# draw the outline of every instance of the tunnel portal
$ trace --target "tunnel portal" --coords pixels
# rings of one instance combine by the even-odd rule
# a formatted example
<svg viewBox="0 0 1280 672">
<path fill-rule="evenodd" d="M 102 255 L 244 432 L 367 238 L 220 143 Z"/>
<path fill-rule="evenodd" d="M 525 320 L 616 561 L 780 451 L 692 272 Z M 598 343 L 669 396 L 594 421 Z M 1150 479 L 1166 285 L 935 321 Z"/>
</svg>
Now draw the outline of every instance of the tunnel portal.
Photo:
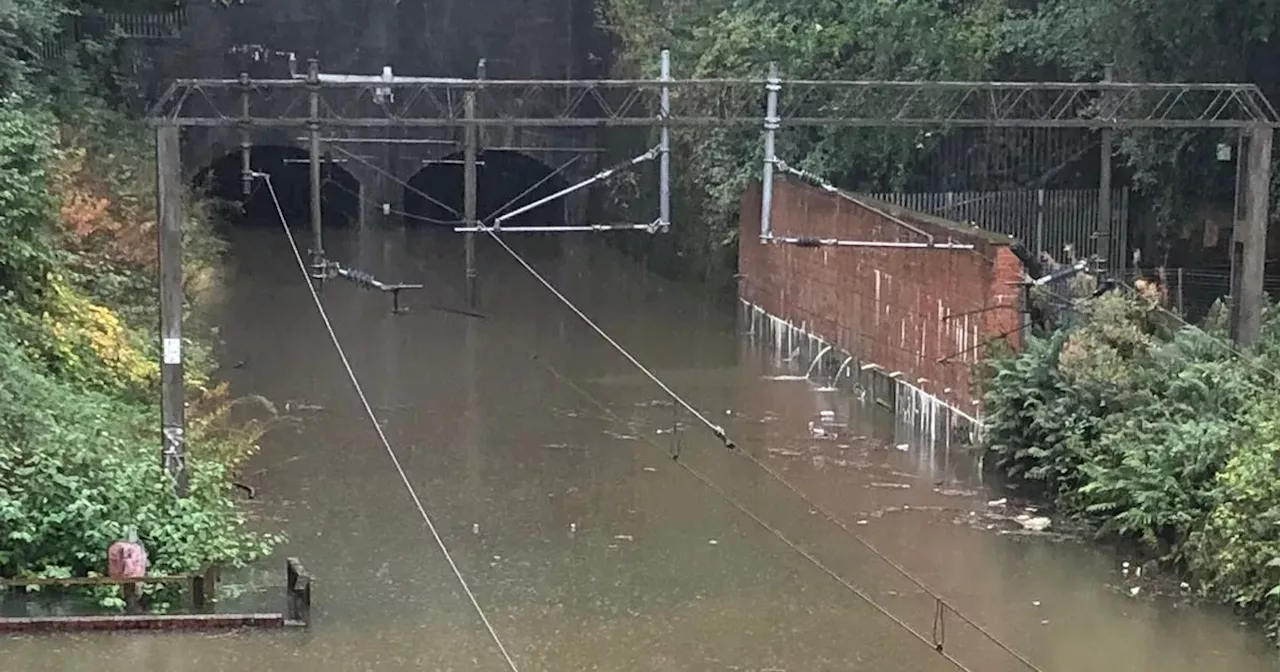
<svg viewBox="0 0 1280 672">
<path fill-rule="evenodd" d="M 278 226 L 279 217 L 269 191 L 261 179 L 253 181 L 248 197 L 243 193 L 240 151 L 235 151 L 218 158 L 197 174 L 194 186 L 214 199 L 224 224 L 252 226 Z M 252 170 L 269 174 L 285 217 L 291 227 L 307 227 L 310 221 L 310 170 L 307 152 L 301 148 L 276 145 L 253 146 L 250 161 Z M 339 163 L 327 160 L 321 165 L 321 188 L 322 220 L 325 228 L 338 228 L 350 226 L 358 221 L 360 210 L 360 181 Z"/>
<path fill-rule="evenodd" d="M 485 223 L 492 224 L 494 218 L 567 188 L 569 184 L 565 178 L 541 161 L 518 152 L 503 150 L 490 150 L 479 153 L 477 169 L 477 216 Z M 406 223 L 411 226 L 459 226 L 464 208 L 464 170 L 462 153 L 455 153 L 427 165 L 410 178 L 404 192 Z M 560 226 L 568 224 L 565 199 L 557 199 L 505 222 L 508 227 L 531 226 Z"/>
</svg>

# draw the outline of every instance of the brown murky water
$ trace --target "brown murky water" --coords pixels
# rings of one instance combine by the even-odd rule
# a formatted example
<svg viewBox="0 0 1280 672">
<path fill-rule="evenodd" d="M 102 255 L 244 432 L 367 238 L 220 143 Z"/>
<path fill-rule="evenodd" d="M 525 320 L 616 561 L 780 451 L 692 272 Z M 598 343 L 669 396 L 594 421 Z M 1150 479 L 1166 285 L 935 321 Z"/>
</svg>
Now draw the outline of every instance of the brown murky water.
<svg viewBox="0 0 1280 672">
<path fill-rule="evenodd" d="M 391 316 L 387 297 L 339 284 L 326 289 L 326 301 L 342 341 L 400 459 L 504 642 L 522 670 L 788 670 L 947 670 L 955 668 L 671 460 L 673 411 L 645 379 L 497 249 L 481 248 L 486 321 L 423 309 L 424 301 L 459 305 L 460 243 L 416 234 L 373 233 L 329 238 L 330 253 L 393 281 L 426 279 L 431 290 L 408 297 L 418 310 Z M 1276 669 L 1277 657 L 1258 634 L 1218 611 L 1129 597 L 1115 558 L 1085 546 L 986 530 L 987 496 L 935 493 L 937 481 L 971 472 L 961 456 L 892 448 L 901 440 L 870 422 L 855 401 L 799 381 L 765 380 L 778 370 L 738 334 L 734 308 L 648 275 L 609 251 L 548 241 L 521 249 L 610 333 L 753 453 L 1043 670 L 1259 671 Z M 308 632 L 54 637 L 0 639 L 0 671 L 118 672 L 503 670 L 504 664 L 427 531 L 340 368 L 281 235 L 273 231 L 241 231 L 221 324 L 229 362 L 246 362 L 228 375 L 238 390 L 302 407 L 303 429 L 274 433 L 253 468 L 260 515 L 286 527 L 291 539 L 280 555 L 298 555 L 318 577 L 313 626 Z M 681 458 L 797 545 L 928 638 L 933 628 L 934 602 L 769 476 L 682 417 Z M 1026 669 L 952 616 L 946 620 L 947 649 L 974 670 L 996 672 Z M 852 427 L 834 441 L 811 439 L 806 424 L 826 407 Z M 280 577 L 274 565 L 247 578 L 268 587 L 262 606 L 278 609 Z M 612 420 L 560 378 L 570 379 L 627 421 Z"/>
</svg>

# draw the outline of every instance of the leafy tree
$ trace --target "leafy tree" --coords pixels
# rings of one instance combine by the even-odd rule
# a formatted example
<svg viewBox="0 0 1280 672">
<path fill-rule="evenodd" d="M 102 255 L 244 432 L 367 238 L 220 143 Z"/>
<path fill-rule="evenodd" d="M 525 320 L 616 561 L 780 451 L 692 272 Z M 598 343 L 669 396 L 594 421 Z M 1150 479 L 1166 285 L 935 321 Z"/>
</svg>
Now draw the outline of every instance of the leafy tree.
<svg viewBox="0 0 1280 672">
<path fill-rule="evenodd" d="M 677 74 L 688 77 L 763 77 L 770 62 L 778 62 L 784 76 L 801 79 L 986 79 L 1000 42 L 993 28 L 1004 11 L 1001 1 L 989 0 L 947 6 L 934 0 L 875 2 L 728 0 L 695 3 L 678 0 L 611 0 L 603 18 L 622 44 L 618 71 L 654 76 L 659 49 L 670 46 Z M 677 228 L 681 252 L 696 258 L 718 254 L 736 242 L 736 221 L 742 188 L 758 175 L 761 160 L 760 129 L 703 129 L 675 133 L 676 149 L 682 167 L 677 188 L 684 221 L 702 224 Z M 789 163 L 847 185 L 875 189 L 904 185 L 940 136 L 916 131 L 814 129 L 780 133 L 778 151 Z M 672 105 L 711 104 L 682 91 Z M 813 101 L 816 106 L 838 101 Z"/>
</svg>

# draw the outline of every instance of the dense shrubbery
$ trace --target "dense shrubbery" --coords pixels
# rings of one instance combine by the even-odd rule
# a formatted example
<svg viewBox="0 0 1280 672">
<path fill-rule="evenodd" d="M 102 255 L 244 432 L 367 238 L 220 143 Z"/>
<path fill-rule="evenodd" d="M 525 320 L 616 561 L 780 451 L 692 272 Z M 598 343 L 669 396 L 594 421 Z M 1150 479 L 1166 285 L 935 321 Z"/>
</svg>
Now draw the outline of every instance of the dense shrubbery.
<svg viewBox="0 0 1280 672">
<path fill-rule="evenodd" d="M 616 76 L 656 75 L 658 50 L 671 47 L 677 77 L 764 77 L 768 61 L 777 61 L 785 75 L 793 78 L 935 80 L 1099 80 L 1108 64 L 1117 79 L 1127 81 L 1253 81 L 1273 97 L 1279 85 L 1271 38 L 1280 22 L 1280 0 L 1209 0 L 1175 4 L 1162 0 L 1008 0 L 839 2 L 804 0 L 602 0 L 600 21 L 616 43 Z M 710 260 L 732 256 L 741 187 L 759 174 L 762 155 L 759 128 L 685 130 L 675 134 L 678 171 L 674 172 L 681 224 L 652 244 L 677 247 L 682 266 L 706 266 Z M 1145 204 L 1141 219 L 1156 230 L 1146 237 L 1165 249 L 1145 249 L 1149 259 L 1161 258 L 1171 242 L 1187 235 L 1182 226 L 1199 225 L 1195 210 L 1214 198 L 1229 204 L 1234 183 L 1231 165 L 1213 159 L 1221 132 L 1126 130 L 1117 134 L 1117 165 L 1125 164 Z M 932 151 L 948 129 L 792 129 L 780 136 L 779 154 L 788 162 L 827 177 L 840 186 L 854 189 L 938 188 L 920 181 L 945 158 Z M 1026 182 L 1000 188 L 1036 188 L 1062 167 L 1041 166 Z M 677 92 L 674 106 L 716 105 L 718 101 L 690 101 L 690 92 Z M 1028 140 L 999 136 L 1009 152 L 1025 152 Z M 814 108 L 831 102 L 811 98 Z"/>
<path fill-rule="evenodd" d="M 277 537 L 250 531 L 232 493 L 231 479 L 238 466 L 251 455 L 266 424 L 233 422 L 227 390 L 207 383 L 213 365 L 208 347 L 197 338 L 188 342 L 191 497 L 177 501 L 159 461 L 157 303 L 155 296 L 154 187 L 153 153 L 144 127 L 114 110 L 89 82 L 101 80 L 103 70 L 90 64 L 37 73 L 25 67 L 21 45 L 0 47 L 0 76 L 10 85 L 0 103 L 0 575 L 66 576 L 105 572 L 107 546 L 133 525 L 149 551 L 155 573 L 195 572 L 208 565 L 235 566 L 269 551 Z M 220 246 L 197 207 L 187 226 L 188 305 L 195 315 L 202 291 L 215 281 Z M 29 0 L 0 11 L 0 37 L 35 40 L 52 4 Z M 118 602 L 102 592 L 105 603 Z"/>
<path fill-rule="evenodd" d="M 1023 353 L 992 361 L 986 384 L 986 443 L 997 469 L 1026 494 L 1048 501 L 1063 514 L 1091 526 L 1101 537 L 1134 542 L 1163 562 L 1185 572 L 1210 592 L 1265 620 L 1273 634 L 1280 625 L 1280 420 L 1280 381 L 1275 378 L 1278 319 L 1269 312 L 1263 355 L 1256 361 L 1233 355 L 1221 333 L 1171 325 L 1166 315 L 1140 298 L 1110 293 L 1086 305 L 1074 323 L 1045 338 L 1032 338 Z"/>
</svg>

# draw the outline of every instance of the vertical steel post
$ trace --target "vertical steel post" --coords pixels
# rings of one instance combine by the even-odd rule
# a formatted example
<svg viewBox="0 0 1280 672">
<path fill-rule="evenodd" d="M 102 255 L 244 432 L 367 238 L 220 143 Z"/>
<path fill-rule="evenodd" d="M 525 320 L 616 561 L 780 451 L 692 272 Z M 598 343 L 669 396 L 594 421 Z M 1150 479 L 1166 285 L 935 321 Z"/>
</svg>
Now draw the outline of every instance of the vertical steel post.
<svg viewBox="0 0 1280 672">
<path fill-rule="evenodd" d="M 1112 210 L 1111 200 L 1112 190 L 1112 161 L 1114 137 L 1111 129 L 1103 128 L 1100 135 L 1100 176 L 1098 202 L 1098 226 L 1096 234 L 1096 253 L 1101 265 L 1100 270 L 1108 270 L 1111 264 Z M 1112 66 L 1106 66 L 1103 83 L 1111 82 L 1113 77 Z M 1110 110 L 1106 108 L 1104 103 L 1103 113 L 1110 115 Z M 1104 101 L 1110 98 L 1104 94 Z"/>
<path fill-rule="evenodd" d="M 1036 193 L 1037 209 L 1034 238 L 1035 257 L 1038 261 L 1045 250 L 1045 208 L 1046 194 L 1044 189 L 1038 189 Z"/>
<path fill-rule="evenodd" d="M 1239 314 L 1237 344 L 1245 349 L 1256 345 L 1260 337 L 1265 296 L 1263 280 L 1265 270 L 1273 129 L 1267 124 L 1255 124 L 1250 130 L 1245 200 L 1247 212 L 1241 236 L 1243 247 L 1240 281 Z"/>
<path fill-rule="evenodd" d="M 310 105 L 308 126 L 309 132 L 310 206 L 310 217 L 313 241 L 312 254 L 313 279 L 317 282 L 323 281 L 325 255 L 323 245 L 321 187 L 321 178 L 320 97 L 319 63 L 317 59 L 309 59 L 307 81 L 310 89 L 309 98 Z"/>
<path fill-rule="evenodd" d="M 477 223 L 477 175 L 478 129 L 476 125 L 468 123 L 464 129 L 464 217 L 467 227 L 475 227 Z M 469 308 L 474 309 L 479 306 L 478 289 L 478 274 L 476 263 L 475 232 L 469 231 L 464 234 L 466 276 L 465 281 L 465 296 Z M 477 91 L 473 88 L 466 91 L 464 95 L 464 114 L 468 121 L 475 120 L 477 113 Z M 484 76 L 484 63 L 482 59 L 477 68 L 477 80 Z"/>
<path fill-rule="evenodd" d="M 1176 273 L 1177 282 L 1178 284 L 1176 294 L 1177 311 L 1179 316 L 1185 318 L 1186 313 L 1185 308 L 1185 298 L 1184 289 L 1185 283 L 1183 267 L 1178 267 Z"/>
<path fill-rule="evenodd" d="M 662 122 L 660 133 L 659 179 L 660 199 L 659 225 L 665 232 L 671 223 L 671 206 L 670 177 L 671 159 L 670 154 L 671 146 L 669 118 L 670 114 L 670 88 L 667 82 L 671 81 L 671 69 L 670 50 L 665 48 L 661 50 L 660 78 L 663 83 L 660 100 L 660 115 Z"/>
<path fill-rule="evenodd" d="M 1229 244 L 1230 275 L 1229 280 L 1229 333 L 1233 341 L 1238 340 L 1238 330 L 1240 303 L 1240 278 L 1243 261 L 1243 245 L 1241 238 L 1247 213 L 1246 204 L 1243 195 L 1247 190 L 1246 184 L 1245 159 L 1247 150 L 1248 136 L 1246 132 L 1238 132 L 1237 138 L 1236 163 L 1233 216 Z"/>
<path fill-rule="evenodd" d="M 766 242 L 772 237 L 771 221 L 775 165 L 776 161 L 776 132 L 780 124 L 778 116 L 778 96 L 781 86 L 777 63 L 770 63 L 766 88 L 767 96 L 766 117 L 764 123 L 764 154 L 762 180 L 762 198 L 760 224 L 761 240 Z"/>
<path fill-rule="evenodd" d="M 182 197 L 180 135 L 178 126 L 160 126 L 156 132 L 159 279 L 160 283 L 160 326 L 162 341 L 162 357 L 161 414 L 163 443 L 162 450 L 162 467 L 173 482 L 175 495 L 180 498 L 187 497 L 189 484 L 185 427 L 184 374 L 182 354 L 182 326 L 184 302 L 182 258 L 182 227 L 184 216 Z"/>
<path fill-rule="evenodd" d="M 250 116 L 250 80 L 248 72 L 241 72 L 238 77 L 241 88 L 241 110 L 242 126 L 240 132 L 242 195 L 247 198 L 251 194 L 253 182 L 251 154 L 251 137 L 248 124 L 248 120 Z"/>
</svg>

